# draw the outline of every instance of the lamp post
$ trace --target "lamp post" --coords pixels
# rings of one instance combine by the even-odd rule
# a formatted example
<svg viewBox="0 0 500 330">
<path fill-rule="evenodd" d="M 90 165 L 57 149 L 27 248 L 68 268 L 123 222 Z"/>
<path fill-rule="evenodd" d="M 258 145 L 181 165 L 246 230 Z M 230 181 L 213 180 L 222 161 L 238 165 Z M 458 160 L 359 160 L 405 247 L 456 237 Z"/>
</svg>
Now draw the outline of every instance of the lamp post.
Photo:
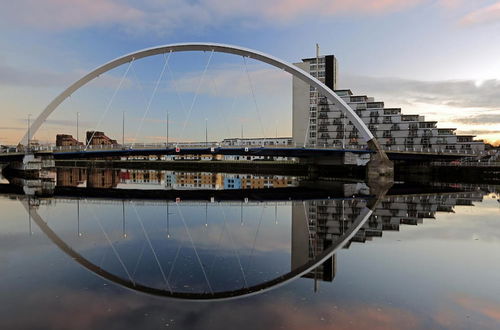
<svg viewBox="0 0 500 330">
<path fill-rule="evenodd" d="M 77 112 L 76 121 L 76 139 L 78 143 L 79 141 L 79 118 L 80 114 L 81 113 Z"/>
<path fill-rule="evenodd" d="M 125 207 L 125 201 L 122 201 L 122 236 L 123 238 L 127 238 L 126 227 Z"/>
<path fill-rule="evenodd" d="M 31 114 L 28 114 L 28 127 L 27 144 L 27 152 L 29 152 L 30 148 L 31 133 L 30 129 L 31 125 Z"/>
<path fill-rule="evenodd" d="M 205 118 L 205 143 L 207 147 L 208 145 L 208 118 Z"/>
<path fill-rule="evenodd" d="M 126 146 L 125 145 L 124 141 L 125 139 L 125 111 L 123 111 L 122 116 L 122 147 Z"/>
<path fill-rule="evenodd" d="M 168 148 L 169 140 L 169 112 L 167 112 L 166 115 L 166 142 Z"/>
</svg>

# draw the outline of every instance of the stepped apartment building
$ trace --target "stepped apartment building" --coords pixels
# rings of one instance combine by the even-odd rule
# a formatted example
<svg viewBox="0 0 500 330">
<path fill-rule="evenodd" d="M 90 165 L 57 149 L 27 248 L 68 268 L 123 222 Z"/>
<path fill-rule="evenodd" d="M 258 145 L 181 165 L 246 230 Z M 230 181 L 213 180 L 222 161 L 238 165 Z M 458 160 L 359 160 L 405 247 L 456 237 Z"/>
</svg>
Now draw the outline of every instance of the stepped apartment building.
<svg viewBox="0 0 500 330">
<path fill-rule="evenodd" d="M 337 59 L 332 55 L 320 56 L 317 48 L 317 57 L 304 59 L 295 65 L 323 82 L 354 109 L 378 140 L 382 147 L 388 150 L 400 150 L 438 152 L 464 152 L 471 153 L 484 151 L 484 141 L 476 141 L 472 135 L 455 135 L 456 128 L 437 128 L 437 121 L 427 121 L 423 116 L 416 114 L 403 114 L 400 108 L 387 108 L 384 103 L 366 95 L 355 95 L 350 89 L 337 90 Z M 299 145 L 319 146 L 357 149 L 366 147 L 366 143 L 359 134 L 357 130 L 335 105 L 329 103 L 326 98 L 319 94 L 315 88 L 297 78 L 293 77 L 293 142 Z"/>
</svg>

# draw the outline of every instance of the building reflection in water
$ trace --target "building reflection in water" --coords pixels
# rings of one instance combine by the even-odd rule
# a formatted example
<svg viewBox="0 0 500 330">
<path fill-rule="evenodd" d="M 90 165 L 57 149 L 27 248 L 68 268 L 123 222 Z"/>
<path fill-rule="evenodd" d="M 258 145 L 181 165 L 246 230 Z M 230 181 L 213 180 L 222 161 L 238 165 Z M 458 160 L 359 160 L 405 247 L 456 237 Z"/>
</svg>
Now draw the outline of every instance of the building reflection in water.
<svg viewBox="0 0 500 330">
<path fill-rule="evenodd" d="M 119 170 L 110 169 L 80 168 L 56 168 L 56 182 L 57 186 L 66 187 L 78 187 L 99 188 L 116 188 L 119 182 Z"/>
<path fill-rule="evenodd" d="M 336 200 L 306 201 L 303 205 L 294 204 L 292 210 L 292 269 L 305 263 L 331 246 L 332 242 L 340 236 L 350 227 L 361 211 L 366 205 L 366 200 Z M 473 202 L 482 202 L 485 192 L 479 191 L 440 194 L 387 196 L 377 207 L 366 223 L 344 247 L 348 249 L 351 243 L 364 243 L 378 237 L 382 237 L 384 231 L 399 231 L 401 225 L 410 225 L 415 226 L 423 223 L 424 219 L 435 219 L 436 212 L 443 212 L 452 213 L 455 206 L 474 206 Z M 335 254 L 329 260 L 312 272 L 303 277 L 330 282 L 334 280 L 336 271 L 336 263 Z"/>
<path fill-rule="evenodd" d="M 227 174 L 221 173 L 199 172 L 164 171 L 158 170 L 127 170 L 84 168 L 57 168 L 57 186 L 66 187 L 112 188 L 146 185 L 162 186 L 166 189 L 205 189 L 210 190 L 233 189 L 257 189 L 272 188 L 293 187 L 298 185 L 298 179 L 295 177 L 271 175 Z"/>
</svg>

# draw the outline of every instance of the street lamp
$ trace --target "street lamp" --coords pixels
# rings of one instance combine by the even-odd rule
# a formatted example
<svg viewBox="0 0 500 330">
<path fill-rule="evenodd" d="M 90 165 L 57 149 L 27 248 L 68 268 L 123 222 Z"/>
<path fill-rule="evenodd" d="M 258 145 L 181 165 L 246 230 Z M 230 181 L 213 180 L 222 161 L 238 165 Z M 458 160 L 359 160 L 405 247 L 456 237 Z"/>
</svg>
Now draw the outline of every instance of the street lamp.
<svg viewBox="0 0 500 330">
<path fill-rule="evenodd" d="M 77 129 L 76 132 L 76 139 L 78 143 L 79 141 L 79 118 L 80 114 L 81 113 L 77 112 L 76 125 L 77 126 L 76 129 Z"/>
<path fill-rule="evenodd" d="M 30 128 L 31 124 L 31 114 L 28 114 L 28 127 L 27 144 L 27 151 L 29 152 L 31 136 L 31 132 Z"/>
<path fill-rule="evenodd" d="M 207 147 L 208 145 L 208 120 L 209 119 L 205 118 L 205 141 Z"/>
<path fill-rule="evenodd" d="M 125 139 L 125 111 L 123 111 L 122 116 L 122 147 L 126 146 L 125 145 L 124 141 Z"/>
<path fill-rule="evenodd" d="M 166 115 L 166 142 L 168 148 L 169 140 L 169 112 L 167 112 Z"/>
</svg>

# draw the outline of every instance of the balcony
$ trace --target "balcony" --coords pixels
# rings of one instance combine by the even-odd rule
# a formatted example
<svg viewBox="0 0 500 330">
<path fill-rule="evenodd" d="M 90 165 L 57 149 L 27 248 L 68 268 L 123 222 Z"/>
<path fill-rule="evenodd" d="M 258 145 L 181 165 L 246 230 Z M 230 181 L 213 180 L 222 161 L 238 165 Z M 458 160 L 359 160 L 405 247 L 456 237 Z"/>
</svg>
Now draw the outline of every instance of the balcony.
<svg viewBox="0 0 500 330">
<path fill-rule="evenodd" d="M 391 127 L 391 131 L 397 131 L 401 130 L 400 126 L 396 124 L 393 124 Z"/>
</svg>

